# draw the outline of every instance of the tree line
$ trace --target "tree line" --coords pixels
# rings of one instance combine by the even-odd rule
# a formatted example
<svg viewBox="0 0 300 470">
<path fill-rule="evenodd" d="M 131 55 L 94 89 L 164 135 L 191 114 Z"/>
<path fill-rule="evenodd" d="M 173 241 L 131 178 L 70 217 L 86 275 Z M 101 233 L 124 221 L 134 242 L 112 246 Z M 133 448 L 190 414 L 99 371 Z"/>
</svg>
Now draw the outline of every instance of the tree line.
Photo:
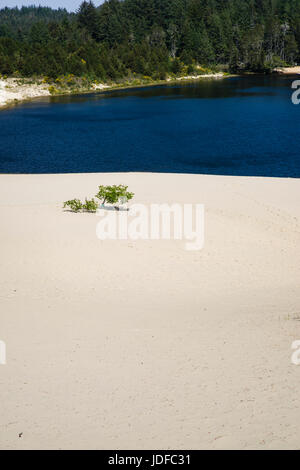
<svg viewBox="0 0 300 470">
<path fill-rule="evenodd" d="M 0 11 L 0 71 L 1 75 L 46 76 L 54 78 L 68 74 L 103 80 L 114 80 L 134 74 L 148 76 L 154 79 L 163 79 L 170 74 L 179 74 L 184 64 L 192 74 L 198 64 L 212 68 L 217 67 L 237 71 L 267 72 L 276 66 L 300 63 L 300 0 L 108 0 L 97 8 L 92 1 L 84 1 L 76 13 L 70 13 L 63 9 L 56 10 L 41 7 L 5 8 Z"/>
</svg>

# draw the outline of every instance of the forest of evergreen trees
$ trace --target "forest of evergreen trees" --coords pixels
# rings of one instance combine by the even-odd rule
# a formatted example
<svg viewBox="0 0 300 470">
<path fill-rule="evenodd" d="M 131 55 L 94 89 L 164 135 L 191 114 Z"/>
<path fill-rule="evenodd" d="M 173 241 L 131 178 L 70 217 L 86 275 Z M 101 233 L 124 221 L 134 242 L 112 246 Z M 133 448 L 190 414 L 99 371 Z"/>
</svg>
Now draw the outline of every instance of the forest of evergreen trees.
<svg viewBox="0 0 300 470">
<path fill-rule="evenodd" d="M 183 63 L 192 71 L 197 63 L 212 67 L 226 67 L 233 71 L 267 72 L 276 65 L 300 63 L 300 0 L 109 0 L 97 8 L 92 2 L 83 2 L 77 13 L 68 13 L 65 9 L 55 10 L 39 7 L 0 9 L 0 71 L 1 75 L 42 76 L 56 77 L 71 74 L 103 80 L 114 80 L 134 73 L 149 76 L 155 79 L 163 79 L 169 73 L 179 74 Z"/>
</svg>

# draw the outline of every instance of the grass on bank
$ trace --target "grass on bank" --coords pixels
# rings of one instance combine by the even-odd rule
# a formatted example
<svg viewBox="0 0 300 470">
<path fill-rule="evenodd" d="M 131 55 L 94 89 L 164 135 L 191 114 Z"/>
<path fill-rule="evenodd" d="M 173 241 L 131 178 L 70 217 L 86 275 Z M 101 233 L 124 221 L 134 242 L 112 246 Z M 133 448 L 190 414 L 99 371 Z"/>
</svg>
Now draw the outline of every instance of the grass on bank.
<svg viewBox="0 0 300 470">
<path fill-rule="evenodd" d="M 38 76 L 27 78 L 21 77 L 19 71 L 15 71 L 11 77 L 4 75 L 0 77 L 5 80 L 9 78 L 14 78 L 14 85 L 21 86 L 44 85 L 52 96 L 66 94 L 73 94 L 82 92 L 93 91 L 111 88 L 109 89 L 132 87 L 136 86 L 149 85 L 185 78 L 189 78 L 201 77 L 201 75 L 212 75 L 216 73 L 227 73 L 226 66 L 222 66 L 208 67 L 196 64 L 186 65 L 178 59 L 173 59 L 172 72 L 167 74 L 157 71 L 150 76 L 139 74 L 132 72 L 125 77 L 115 80 L 99 81 L 99 79 L 93 75 L 88 75 L 76 76 L 73 74 L 62 75 L 55 78 L 46 76 Z"/>
</svg>

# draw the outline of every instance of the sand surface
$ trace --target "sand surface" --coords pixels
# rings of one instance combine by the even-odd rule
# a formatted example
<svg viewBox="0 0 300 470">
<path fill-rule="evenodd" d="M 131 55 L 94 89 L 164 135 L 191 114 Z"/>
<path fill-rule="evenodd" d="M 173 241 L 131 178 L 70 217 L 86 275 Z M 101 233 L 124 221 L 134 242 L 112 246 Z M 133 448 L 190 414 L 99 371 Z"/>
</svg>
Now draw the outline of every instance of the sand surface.
<svg viewBox="0 0 300 470">
<path fill-rule="evenodd" d="M 243 449 L 300 448 L 300 402 L 299 397 L 300 367 L 291 363 L 291 342 L 300 339 L 300 180 L 156 174 L 84 174 L 80 175 L 0 175 L 1 262 L 0 267 L 0 339 L 7 345 L 7 365 L 0 365 L 0 449 L 203 449 Z M 185 252 L 182 241 L 99 241 L 95 234 L 98 217 L 93 214 L 75 214 L 61 210 L 61 202 L 72 197 L 93 196 L 98 184 L 125 183 L 136 193 L 135 201 L 147 204 L 167 202 L 205 203 L 205 248 L 198 252 Z"/>
<path fill-rule="evenodd" d="M 28 81 L 22 84 L 22 80 L 11 78 L 6 79 L 0 79 L 0 108 L 15 102 L 14 100 L 21 101 L 38 97 L 45 96 L 49 96 L 50 94 L 48 85 L 39 83 L 27 83 Z"/>
<path fill-rule="evenodd" d="M 300 74 L 300 66 L 295 66 L 293 67 L 282 67 L 274 70 L 280 73 L 287 74 Z"/>
<path fill-rule="evenodd" d="M 28 100 L 39 97 L 50 96 L 51 94 L 49 90 L 49 84 L 43 83 L 41 79 L 36 81 L 30 79 L 10 78 L 0 79 L 0 109 L 4 107 L 9 105 L 14 104 L 18 101 Z M 90 92 L 97 91 L 101 91 L 110 88 L 110 86 L 105 84 L 98 83 L 91 85 Z M 71 88 L 69 91 L 63 90 L 59 90 L 63 94 L 71 94 Z M 78 94 L 80 91 L 78 89 Z"/>
<path fill-rule="evenodd" d="M 216 73 L 212 74 L 212 73 L 207 74 L 191 75 L 173 78 L 168 78 L 166 81 L 168 82 L 173 80 L 177 81 L 181 81 L 200 80 L 206 78 L 217 79 L 224 78 L 224 73 L 220 72 L 221 73 Z"/>
</svg>

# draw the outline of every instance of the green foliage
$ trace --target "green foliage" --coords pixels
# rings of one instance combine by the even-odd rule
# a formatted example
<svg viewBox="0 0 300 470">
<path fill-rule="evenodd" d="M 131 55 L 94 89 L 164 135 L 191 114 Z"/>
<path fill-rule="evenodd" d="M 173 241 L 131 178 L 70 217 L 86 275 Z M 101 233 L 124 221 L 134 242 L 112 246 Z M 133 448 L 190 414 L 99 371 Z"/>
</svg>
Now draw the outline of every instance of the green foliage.
<svg viewBox="0 0 300 470">
<path fill-rule="evenodd" d="M 99 190 L 96 196 L 101 202 L 104 205 L 106 202 L 110 204 L 124 203 L 130 200 L 134 197 L 134 193 L 127 191 L 128 186 L 122 185 L 114 185 L 112 186 L 99 186 Z"/>
<path fill-rule="evenodd" d="M 59 90 L 52 85 L 48 88 L 48 89 L 51 95 L 55 95 L 55 94 L 59 93 Z"/>
<path fill-rule="evenodd" d="M 67 207 L 74 212 L 80 212 L 78 211 L 82 210 L 83 206 L 80 200 L 78 199 L 72 199 L 74 200 L 69 200 L 65 202 L 64 203 L 63 208 L 65 208 Z"/>
<path fill-rule="evenodd" d="M 106 202 L 112 204 L 117 204 L 116 209 L 119 208 L 118 204 L 122 204 L 130 200 L 134 197 L 134 193 L 128 191 L 128 186 L 122 185 L 114 185 L 112 186 L 99 186 L 99 190 L 96 196 L 102 203 L 104 205 Z M 94 199 L 90 199 L 85 198 L 85 202 L 83 203 L 78 199 L 74 199 L 64 202 L 63 208 L 69 208 L 71 211 L 76 212 L 84 211 L 87 212 L 96 212 L 98 208 L 99 203 Z"/>
<path fill-rule="evenodd" d="M 86 29 L 93 39 L 99 39 L 99 19 L 96 8 L 93 3 L 94 2 L 88 1 L 83 1 L 77 13 L 77 18 L 79 27 Z"/>
<path fill-rule="evenodd" d="M 86 199 L 85 198 L 85 202 L 82 206 L 82 209 L 87 212 L 96 212 L 98 207 L 98 203 L 93 199 L 90 200 Z"/>
<path fill-rule="evenodd" d="M 295 64 L 300 62 L 300 0 L 107 0 L 97 8 L 91 1 L 84 1 L 75 15 L 63 9 L 56 10 L 40 7 L 5 8 L 0 10 L 0 74 L 11 76 L 15 74 L 22 77 L 47 76 L 47 83 L 52 84 L 51 80 L 68 75 L 102 81 L 118 81 L 136 74 L 138 78 L 145 76 L 157 80 L 173 74 L 182 74 L 184 65 L 192 68 L 193 64 L 200 64 L 212 68 L 217 65 L 229 65 L 230 70 L 264 71 L 279 63 Z"/>
<path fill-rule="evenodd" d="M 179 75 L 182 71 L 182 64 L 178 58 L 175 58 L 172 62 L 171 68 L 171 72 L 175 75 Z"/>
<path fill-rule="evenodd" d="M 236 46 L 233 46 L 230 57 L 229 67 L 229 71 L 232 73 L 235 73 L 239 70 L 240 66 L 239 54 L 238 50 Z"/>
</svg>

